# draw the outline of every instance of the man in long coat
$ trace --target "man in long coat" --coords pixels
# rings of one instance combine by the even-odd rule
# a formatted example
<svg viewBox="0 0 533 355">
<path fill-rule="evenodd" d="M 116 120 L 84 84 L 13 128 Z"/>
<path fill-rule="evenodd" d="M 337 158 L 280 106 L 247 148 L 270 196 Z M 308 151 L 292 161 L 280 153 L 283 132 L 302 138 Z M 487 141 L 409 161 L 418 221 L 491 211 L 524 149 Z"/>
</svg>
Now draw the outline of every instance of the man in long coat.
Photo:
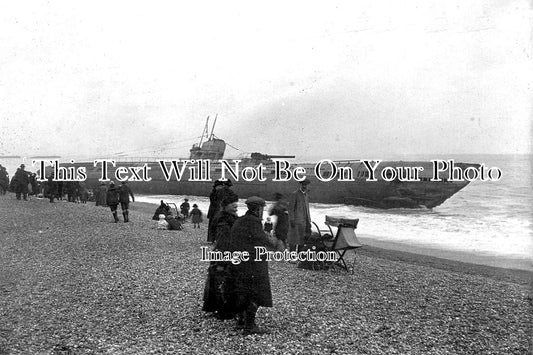
<svg viewBox="0 0 533 355">
<path fill-rule="evenodd" d="M 311 220 L 309 208 L 308 187 L 310 182 L 307 178 L 302 181 L 301 180 L 299 189 L 291 193 L 289 201 L 289 225 L 288 242 L 290 251 L 294 251 L 302 247 L 306 240 L 311 234 Z"/>
<path fill-rule="evenodd" d="M 28 173 L 25 169 L 25 165 L 23 163 L 17 170 L 13 178 L 14 189 L 16 194 L 16 197 L 19 201 L 21 198 L 21 193 L 24 200 L 27 200 L 28 190 L 28 185 L 30 181 Z"/>
<path fill-rule="evenodd" d="M 123 181 L 122 184 L 119 189 L 120 203 L 124 220 L 124 222 L 129 222 L 129 213 L 130 195 L 133 203 L 135 200 L 134 195 L 132 191 L 128 186 L 126 181 Z"/>
<path fill-rule="evenodd" d="M 263 209 L 266 203 L 261 197 L 252 196 L 246 200 L 248 210 L 244 216 L 238 218 L 231 229 L 231 238 L 229 246 L 229 250 L 233 252 L 249 252 L 249 260 L 235 265 L 231 265 L 230 272 L 234 284 L 233 293 L 236 313 L 240 313 L 237 326 L 244 329 L 246 333 L 264 333 L 265 331 L 257 326 L 255 322 L 256 313 L 259 307 L 272 307 L 272 297 L 268 267 L 268 263 L 265 258 L 256 261 L 256 246 L 272 247 L 277 245 L 275 238 L 267 236 L 263 230 L 262 221 Z"/>
<path fill-rule="evenodd" d="M 119 190 L 115 185 L 113 181 L 111 181 L 106 193 L 106 202 L 110 209 L 114 218 L 114 223 L 118 223 L 119 219 L 117 215 L 117 208 L 120 199 Z"/>
</svg>

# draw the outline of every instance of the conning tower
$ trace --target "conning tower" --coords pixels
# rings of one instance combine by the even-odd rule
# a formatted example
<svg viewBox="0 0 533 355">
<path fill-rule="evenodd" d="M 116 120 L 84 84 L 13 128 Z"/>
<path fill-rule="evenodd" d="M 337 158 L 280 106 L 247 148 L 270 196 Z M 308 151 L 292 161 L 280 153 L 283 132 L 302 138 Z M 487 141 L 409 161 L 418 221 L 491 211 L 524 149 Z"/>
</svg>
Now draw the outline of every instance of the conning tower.
<svg viewBox="0 0 533 355">
<path fill-rule="evenodd" d="M 207 159 L 216 160 L 223 159 L 225 151 L 226 145 L 225 141 L 221 139 L 215 137 L 213 133 L 216 122 L 217 116 L 215 118 L 210 134 L 208 134 L 209 122 L 209 117 L 208 115 L 202 136 L 199 143 L 193 145 L 190 151 L 190 159 Z M 204 137 L 208 139 L 204 143 L 203 141 Z"/>
</svg>

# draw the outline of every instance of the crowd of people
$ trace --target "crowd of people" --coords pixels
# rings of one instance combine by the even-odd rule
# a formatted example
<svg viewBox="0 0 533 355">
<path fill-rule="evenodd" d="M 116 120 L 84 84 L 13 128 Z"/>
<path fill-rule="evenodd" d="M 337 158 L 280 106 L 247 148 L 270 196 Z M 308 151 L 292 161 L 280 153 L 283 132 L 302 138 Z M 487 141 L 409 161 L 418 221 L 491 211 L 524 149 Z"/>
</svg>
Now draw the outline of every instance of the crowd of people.
<svg viewBox="0 0 533 355">
<path fill-rule="evenodd" d="M 25 170 L 25 165 L 21 164 L 11 179 L 5 167 L 0 164 L 0 194 L 4 195 L 7 192 L 14 192 L 17 200 L 23 200 L 27 201 L 29 196 L 36 196 L 46 198 L 52 203 L 56 200 L 61 200 L 65 199 L 69 202 L 82 203 L 86 203 L 90 200 L 94 200 L 97 206 L 101 206 L 110 207 L 115 222 L 119 221 L 117 210 L 118 205 L 120 204 L 124 221 L 129 223 L 129 213 L 130 195 L 133 202 L 134 198 L 133 193 L 125 181 L 120 187 L 116 187 L 112 180 L 107 187 L 103 181 L 98 188 L 93 188 L 91 192 L 86 186 L 84 182 L 76 181 L 57 181 L 52 175 L 48 176 L 46 182 L 39 182 L 36 174 Z"/>
<path fill-rule="evenodd" d="M 11 179 L 5 167 L 0 164 L 0 194 L 5 195 L 7 191 L 14 192 L 17 200 L 28 200 L 28 196 L 35 196 L 47 198 L 52 202 L 66 198 L 70 202 L 75 202 L 86 203 L 89 199 L 89 192 L 85 185 L 81 182 L 75 181 L 54 181 L 51 175 L 42 183 L 38 181 L 36 173 L 25 170 L 25 165 L 21 164 Z"/>
<path fill-rule="evenodd" d="M 236 329 L 243 329 L 246 334 L 260 334 L 267 331 L 256 325 L 256 314 L 259 307 L 272 307 L 273 304 L 267 260 L 257 254 L 257 247 L 267 247 L 274 250 L 282 250 L 299 251 L 311 233 L 311 221 L 309 209 L 308 189 L 309 179 L 301 181 L 298 188 L 289 197 L 277 192 L 274 196 L 274 203 L 268 212 L 270 216 L 275 216 L 275 224 L 269 216 L 264 223 L 263 216 L 266 203 L 261 197 L 253 196 L 246 200 L 247 211 L 244 215 L 238 216 L 238 196 L 232 189 L 231 181 L 216 180 L 209 198 L 210 203 L 208 211 L 207 242 L 212 244 L 214 252 L 247 252 L 250 257 L 239 263 L 228 261 L 211 261 L 208 269 L 203 298 L 203 310 L 212 314 L 219 319 L 236 319 Z M 19 167 L 11 180 L 5 168 L 0 165 L 0 193 L 4 194 L 8 191 L 14 192 L 18 200 L 22 199 L 27 200 L 28 195 L 35 194 L 49 199 L 51 203 L 56 199 L 62 200 L 65 193 L 69 202 L 88 202 L 90 193 L 83 183 L 74 181 L 62 182 L 53 180 L 51 176 L 42 184 L 38 183 L 34 173 L 26 172 L 24 164 Z M 129 222 L 129 204 L 135 201 L 134 193 L 125 181 L 118 186 L 112 181 L 107 185 L 103 182 L 92 190 L 92 198 L 97 206 L 109 207 L 115 223 L 119 223 L 118 208 L 120 204 L 124 222 Z M 195 203 L 191 206 L 186 198 L 174 217 L 168 204 L 161 201 L 152 218 L 158 222 L 157 229 L 170 229 L 181 230 L 184 222 L 190 217 L 193 228 L 200 228 L 203 221 L 203 213 Z"/>
<path fill-rule="evenodd" d="M 246 334 L 261 334 L 267 331 L 256 324 L 256 314 L 259 307 L 272 307 L 273 303 L 267 261 L 257 253 L 257 247 L 266 247 L 276 250 L 284 250 L 288 246 L 292 250 L 298 250 L 302 248 L 305 240 L 311 235 L 311 222 L 309 210 L 308 190 L 309 180 L 300 181 L 300 187 L 287 198 L 278 192 L 274 197 L 275 202 L 269 211 L 270 216 L 276 216 L 275 226 L 269 217 L 263 224 L 263 215 L 266 204 L 265 200 L 254 195 L 246 200 L 247 210 L 243 216 L 237 216 L 237 194 L 231 190 L 232 184 L 228 181 L 216 181 L 210 196 L 209 219 L 207 241 L 213 244 L 213 251 L 236 253 L 246 252 L 251 257 L 238 263 L 230 261 L 210 261 L 203 297 L 203 311 L 212 313 L 218 319 L 236 319 L 236 329 L 243 329 Z"/>
</svg>

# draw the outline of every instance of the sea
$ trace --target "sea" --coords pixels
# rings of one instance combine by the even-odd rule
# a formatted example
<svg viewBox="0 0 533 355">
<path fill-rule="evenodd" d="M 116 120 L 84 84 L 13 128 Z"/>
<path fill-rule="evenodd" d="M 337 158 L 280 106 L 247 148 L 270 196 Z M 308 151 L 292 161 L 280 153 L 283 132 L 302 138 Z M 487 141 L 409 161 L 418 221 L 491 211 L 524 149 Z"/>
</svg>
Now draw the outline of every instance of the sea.
<svg viewBox="0 0 533 355">
<path fill-rule="evenodd" d="M 312 186 L 310 186 L 310 209 L 312 220 L 317 223 L 320 229 L 325 229 L 325 215 L 359 219 L 357 234 L 384 243 L 393 243 L 410 247 L 418 247 L 463 252 L 489 258 L 507 258 L 524 261 L 527 265 L 533 265 L 533 241 L 531 208 L 533 204 L 532 183 L 532 155 L 482 155 L 412 156 L 398 157 L 405 160 L 453 159 L 457 162 L 464 162 L 484 164 L 487 168 L 496 167 L 503 171 L 500 181 L 474 181 L 439 206 L 432 209 L 406 209 L 402 208 L 385 210 L 337 204 L 312 203 Z M 209 201 L 207 197 L 176 195 L 138 195 L 136 201 L 159 204 L 161 200 L 179 206 L 186 197 L 191 204 L 196 203 L 205 215 L 208 211 Z M 239 201 L 239 215 L 246 211 L 244 200 Z M 268 201 L 266 212 L 273 202 Z M 269 215 L 265 212 L 264 219 Z"/>
<path fill-rule="evenodd" d="M 310 210 L 312 219 L 320 229 L 327 229 L 324 223 L 326 215 L 350 218 L 360 218 L 356 234 L 376 240 L 409 246 L 464 252 L 480 256 L 506 258 L 523 260 L 527 263 L 533 263 L 533 241 L 531 208 L 533 204 L 531 155 L 458 155 L 454 156 L 408 156 L 409 160 L 453 159 L 457 162 L 466 162 L 484 164 L 486 168 L 497 167 L 502 171 L 502 177 L 497 181 L 474 181 L 439 206 L 432 209 L 408 209 L 402 208 L 385 210 L 356 206 L 333 204 L 312 203 L 312 186 L 310 186 Z M 186 197 L 191 204 L 196 203 L 203 212 L 207 213 L 209 202 L 207 197 L 164 195 L 140 196 L 136 200 L 158 204 L 162 200 L 179 206 Z M 247 210 L 243 200 L 239 201 L 239 215 L 243 214 Z M 273 202 L 268 200 L 266 212 Z M 265 212 L 264 219 L 269 215 Z"/>
</svg>

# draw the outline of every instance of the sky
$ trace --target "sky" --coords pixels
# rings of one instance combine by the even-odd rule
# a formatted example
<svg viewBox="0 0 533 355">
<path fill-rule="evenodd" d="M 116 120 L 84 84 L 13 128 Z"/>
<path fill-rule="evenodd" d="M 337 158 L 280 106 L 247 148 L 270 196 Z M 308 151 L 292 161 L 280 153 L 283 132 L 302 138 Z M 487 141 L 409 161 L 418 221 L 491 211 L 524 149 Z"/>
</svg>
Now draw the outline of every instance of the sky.
<svg viewBox="0 0 533 355">
<path fill-rule="evenodd" d="M 199 139 L 207 117 L 218 117 L 215 134 L 229 142 L 228 155 L 252 152 L 295 155 L 299 158 L 384 158 L 399 154 L 443 154 L 530 153 L 532 128 L 532 35 L 533 13 L 530 1 L 475 0 L 471 1 L 426 0 L 401 2 L 387 1 L 192 1 L 10 1 L 0 2 L 0 155 L 55 155 L 80 159 L 121 155 L 187 158 L 190 146 Z"/>
</svg>

